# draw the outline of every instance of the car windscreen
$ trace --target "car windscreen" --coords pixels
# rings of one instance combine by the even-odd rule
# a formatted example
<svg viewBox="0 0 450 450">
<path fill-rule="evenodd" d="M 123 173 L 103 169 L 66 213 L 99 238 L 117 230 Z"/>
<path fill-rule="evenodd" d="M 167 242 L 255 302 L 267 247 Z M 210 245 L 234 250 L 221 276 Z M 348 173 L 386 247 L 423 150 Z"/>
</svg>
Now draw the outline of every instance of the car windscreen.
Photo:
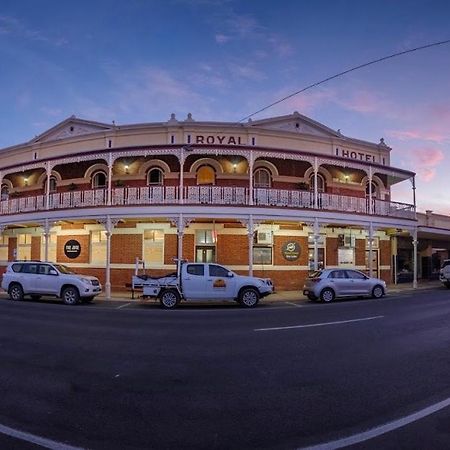
<svg viewBox="0 0 450 450">
<path fill-rule="evenodd" d="M 56 264 L 53 266 L 60 272 L 64 274 L 73 274 L 76 273 L 67 267 L 67 266 Z"/>
</svg>

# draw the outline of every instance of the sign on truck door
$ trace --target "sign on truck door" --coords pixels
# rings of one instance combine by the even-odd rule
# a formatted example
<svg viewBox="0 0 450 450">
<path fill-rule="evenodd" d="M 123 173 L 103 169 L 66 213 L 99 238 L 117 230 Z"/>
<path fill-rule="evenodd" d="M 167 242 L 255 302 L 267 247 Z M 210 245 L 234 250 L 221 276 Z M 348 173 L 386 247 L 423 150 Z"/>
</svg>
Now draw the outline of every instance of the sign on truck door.
<svg viewBox="0 0 450 450">
<path fill-rule="evenodd" d="M 215 300 L 220 299 L 230 299 L 234 298 L 235 294 L 235 287 L 236 281 L 234 277 L 228 276 L 230 272 L 229 270 L 221 266 L 214 264 L 208 264 L 209 276 L 206 277 L 206 287 L 210 298 Z"/>
</svg>

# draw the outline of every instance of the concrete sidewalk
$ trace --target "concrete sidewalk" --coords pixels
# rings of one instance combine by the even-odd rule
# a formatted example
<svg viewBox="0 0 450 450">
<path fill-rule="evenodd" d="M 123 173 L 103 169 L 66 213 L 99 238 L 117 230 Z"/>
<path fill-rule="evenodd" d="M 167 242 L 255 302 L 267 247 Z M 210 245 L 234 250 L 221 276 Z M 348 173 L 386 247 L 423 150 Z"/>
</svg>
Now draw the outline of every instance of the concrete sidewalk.
<svg viewBox="0 0 450 450">
<path fill-rule="evenodd" d="M 262 300 L 266 303 L 279 302 L 309 302 L 309 301 L 300 290 L 296 291 L 278 291 Z M 141 292 L 135 292 L 135 296 L 134 301 L 131 297 L 131 291 L 113 291 L 110 300 L 125 302 L 135 302 L 140 301 Z M 388 294 L 396 294 L 405 292 L 413 292 L 414 290 L 412 283 L 402 283 L 396 285 L 392 284 L 388 286 Z M 442 283 L 437 280 L 431 281 L 419 281 L 418 283 L 417 290 L 438 289 L 443 287 Z M 95 298 L 99 300 L 106 300 L 104 293 Z"/>
</svg>

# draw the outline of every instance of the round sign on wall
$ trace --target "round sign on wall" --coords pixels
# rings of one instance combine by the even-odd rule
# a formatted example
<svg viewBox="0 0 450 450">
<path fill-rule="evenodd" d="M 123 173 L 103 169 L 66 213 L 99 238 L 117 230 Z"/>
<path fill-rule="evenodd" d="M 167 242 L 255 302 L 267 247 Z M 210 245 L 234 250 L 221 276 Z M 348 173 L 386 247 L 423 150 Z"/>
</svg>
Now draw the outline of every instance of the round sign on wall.
<svg viewBox="0 0 450 450">
<path fill-rule="evenodd" d="M 81 251 L 81 244 L 76 240 L 70 240 L 65 243 L 64 248 L 64 252 L 67 258 L 74 259 L 76 258 L 80 255 Z"/>
<path fill-rule="evenodd" d="M 294 261 L 298 259 L 300 255 L 300 244 L 296 241 L 290 241 L 285 243 L 282 247 L 282 254 L 284 258 L 288 261 Z"/>
</svg>

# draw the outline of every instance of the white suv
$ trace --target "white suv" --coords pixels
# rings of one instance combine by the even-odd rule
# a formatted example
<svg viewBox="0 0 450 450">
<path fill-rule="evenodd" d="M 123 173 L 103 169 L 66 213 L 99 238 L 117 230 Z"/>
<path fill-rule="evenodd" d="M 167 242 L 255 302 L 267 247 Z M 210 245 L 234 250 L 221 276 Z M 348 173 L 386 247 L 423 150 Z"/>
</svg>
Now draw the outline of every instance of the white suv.
<svg viewBox="0 0 450 450">
<path fill-rule="evenodd" d="M 1 286 L 9 295 L 12 300 L 23 300 L 25 295 L 30 295 L 32 299 L 39 299 L 42 295 L 59 297 L 66 305 L 73 305 L 79 302 L 91 302 L 96 295 L 100 294 L 102 289 L 99 281 L 96 277 L 76 274 L 63 265 L 46 262 L 34 261 L 18 261 L 8 264 L 6 271 L 3 275 Z"/>
</svg>

